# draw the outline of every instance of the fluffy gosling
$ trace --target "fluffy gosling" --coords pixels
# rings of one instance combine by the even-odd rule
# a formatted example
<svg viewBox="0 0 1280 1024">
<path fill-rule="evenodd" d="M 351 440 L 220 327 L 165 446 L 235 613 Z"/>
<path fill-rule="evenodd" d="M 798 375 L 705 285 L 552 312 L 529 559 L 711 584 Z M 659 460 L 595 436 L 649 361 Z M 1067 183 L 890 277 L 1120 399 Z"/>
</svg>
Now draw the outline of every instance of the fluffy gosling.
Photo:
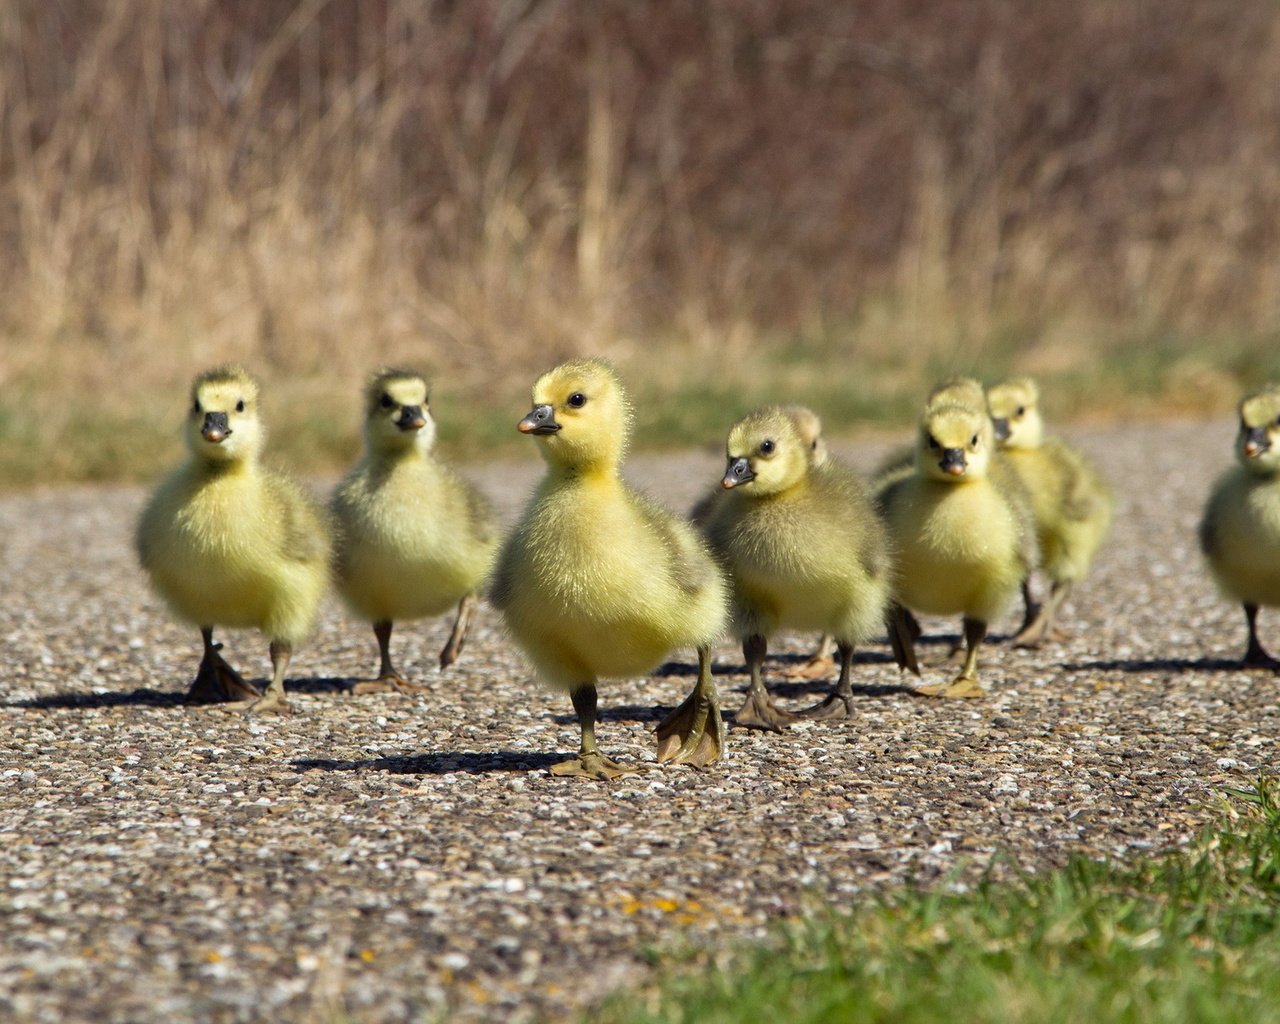
<svg viewBox="0 0 1280 1024">
<path fill-rule="evenodd" d="M 631 424 L 631 409 L 620 381 L 606 362 L 574 359 L 542 375 L 533 386 L 533 408 L 517 427 L 537 440 L 548 470 L 499 556 L 490 599 L 502 611 L 508 628 L 546 684 L 569 691 L 581 730 L 580 756 L 553 766 L 554 773 L 608 780 L 637 767 L 620 764 L 599 751 L 595 737 L 598 680 L 632 676 L 652 670 L 674 647 L 697 647 L 699 676 L 691 696 L 658 726 L 658 760 L 703 766 L 717 760 L 723 753 L 724 731 L 711 672 L 710 645 L 723 631 L 727 614 L 727 587 L 711 553 L 693 528 L 627 487 L 618 475 Z"/>
<path fill-rule="evenodd" d="M 330 506 L 338 531 L 335 558 L 336 586 L 353 613 L 371 623 L 379 647 L 380 667 L 378 678 L 356 682 L 354 692 L 405 691 L 410 685 L 395 668 L 389 651 L 393 622 L 438 616 L 457 604 L 457 614 L 450 637 L 438 656 L 441 669 L 449 667 L 462 651 L 480 587 L 496 556 L 498 536 L 493 510 L 477 489 L 433 455 L 436 435 L 425 378 L 414 372 L 387 370 L 376 374 L 365 387 L 364 455 L 334 492 Z"/>
<path fill-rule="evenodd" d="M 988 404 L 1001 454 L 1025 485 L 1031 501 L 1040 553 L 1040 564 L 1051 586 L 1044 602 L 1034 601 L 1029 579 L 1022 584 L 1026 617 L 1011 642 L 1021 646 L 1036 646 L 1054 634 L 1056 617 L 1074 584 L 1085 577 L 1097 551 L 1110 530 L 1115 502 L 1108 486 L 1083 457 L 1058 438 L 1046 438 L 1039 406 L 1039 391 L 1034 381 L 1022 378 L 1002 383 L 988 390 Z"/>
<path fill-rule="evenodd" d="M 774 706 L 761 677 L 768 639 L 778 628 L 819 629 L 834 636 L 840 659 L 840 675 L 829 697 L 803 714 L 818 718 L 845 718 L 853 713 L 850 671 L 854 646 L 867 641 L 883 625 L 891 594 L 892 572 L 886 532 L 859 478 L 829 458 L 816 465 L 793 411 L 771 406 L 746 416 L 731 428 L 726 447 L 728 465 L 721 485 L 728 493 L 714 504 L 703 530 L 730 573 L 733 592 L 733 630 L 741 640 L 751 679 L 749 693 L 734 718 L 737 725 L 779 731 L 794 717 Z"/>
<path fill-rule="evenodd" d="M 938 615 L 962 614 L 966 656 L 961 672 L 951 683 L 919 688 L 916 693 L 941 697 L 978 697 L 984 693 L 977 676 L 978 651 L 990 622 L 1003 610 L 1035 562 L 1034 527 L 1025 494 L 1011 473 L 999 470 L 992 424 L 985 410 L 947 403 L 927 410 L 921 422 L 914 472 L 890 481 L 878 494 L 897 560 L 897 602 L 916 612 Z M 903 621 L 899 634 L 909 629 Z"/>
<path fill-rule="evenodd" d="M 140 560 L 154 587 L 177 617 L 201 628 L 204 654 L 187 698 L 194 702 L 241 700 L 249 711 L 287 711 L 283 680 L 295 646 L 306 636 L 313 622 L 328 579 L 329 531 L 321 510 L 297 485 L 259 465 L 265 434 L 259 418 L 259 386 L 241 367 L 229 366 L 205 372 L 194 381 L 184 435 L 191 457 L 162 481 L 142 512 L 135 539 Z M 273 678 L 262 696 L 226 662 L 213 638 L 214 626 L 258 628 L 268 636 Z"/>
<path fill-rule="evenodd" d="M 1280 663 L 1261 645 L 1256 628 L 1259 607 L 1280 605 L 1280 386 L 1273 385 L 1243 398 L 1239 406 L 1240 425 L 1235 447 L 1238 462 L 1218 479 L 1210 494 L 1200 526 L 1200 543 L 1213 576 L 1224 594 L 1242 603 L 1248 628 L 1248 642 L 1243 661 L 1244 667 L 1280 671 Z"/>
</svg>

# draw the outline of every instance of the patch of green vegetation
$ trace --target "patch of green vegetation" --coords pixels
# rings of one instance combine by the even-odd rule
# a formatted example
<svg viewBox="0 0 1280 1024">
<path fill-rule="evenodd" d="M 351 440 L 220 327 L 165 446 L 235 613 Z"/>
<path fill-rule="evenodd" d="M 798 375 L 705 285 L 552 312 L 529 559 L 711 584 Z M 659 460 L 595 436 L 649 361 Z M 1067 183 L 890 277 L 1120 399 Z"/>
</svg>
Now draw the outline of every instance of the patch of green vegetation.
<svg viewBox="0 0 1280 1024">
<path fill-rule="evenodd" d="M 969 891 L 905 889 L 865 903 L 847 915 L 817 915 L 780 928 L 770 942 L 736 950 L 658 955 L 656 980 L 640 991 L 620 994 L 589 1017 L 596 1024 L 728 1024 L 766 1021 L 805 1024 L 833 1021 L 935 1022 L 941 1020 L 996 1022 L 1264 1022 L 1280 1020 L 1280 788 L 1263 778 L 1253 789 L 1233 792 L 1220 824 L 1183 849 L 1122 864 L 1076 856 L 1060 869 L 999 881 L 989 876 Z"/>
</svg>

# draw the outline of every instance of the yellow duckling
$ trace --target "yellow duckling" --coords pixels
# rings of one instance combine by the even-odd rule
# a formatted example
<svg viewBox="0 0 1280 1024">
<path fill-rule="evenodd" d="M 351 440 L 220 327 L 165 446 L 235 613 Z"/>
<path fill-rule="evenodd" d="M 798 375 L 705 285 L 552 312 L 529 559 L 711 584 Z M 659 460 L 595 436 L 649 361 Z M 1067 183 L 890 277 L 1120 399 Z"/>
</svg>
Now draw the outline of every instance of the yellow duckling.
<svg viewBox="0 0 1280 1024">
<path fill-rule="evenodd" d="M 1039 408 L 1039 391 L 1034 381 L 1024 378 L 999 384 L 988 391 L 988 404 L 1001 454 L 1025 485 L 1031 501 L 1043 570 L 1050 581 L 1050 594 L 1042 604 L 1034 601 L 1028 580 L 1022 584 L 1026 613 L 1023 625 L 1011 640 L 1017 645 L 1034 646 L 1053 633 L 1056 616 L 1074 584 L 1085 576 L 1112 523 L 1114 500 L 1107 485 L 1085 459 L 1058 438 L 1045 439 L 1043 421 Z"/>
<path fill-rule="evenodd" d="M 1248 627 L 1248 645 L 1242 663 L 1247 667 L 1280 671 L 1280 663 L 1264 649 L 1257 634 L 1258 607 L 1280 605 L 1280 386 L 1273 385 L 1245 397 L 1239 405 L 1240 427 L 1236 443 L 1237 465 L 1226 471 L 1215 484 L 1208 500 L 1200 528 L 1200 543 L 1213 575 L 1224 593 L 1242 603 Z"/>
<path fill-rule="evenodd" d="M 143 511 L 136 536 L 139 557 L 154 586 L 178 617 L 200 627 L 204 643 L 203 659 L 187 697 L 200 702 L 249 698 L 248 709 L 255 711 L 288 711 L 283 682 L 293 649 L 310 630 L 328 579 L 329 531 L 321 510 L 297 485 L 259 465 L 264 436 L 258 412 L 259 388 L 243 368 L 229 366 L 203 373 L 194 381 L 184 436 L 192 457 L 162 481 Z M 258 628 L 268 636 L 273 675 L 262 697 L 223 659 L 212 637 L 217 626 Z"/>
<path fill-rule="evenodd" d="M 553 767 L 556 774 L 609 779 L 636 767 L 622 765 L 599 752 L 594 733 L 598 679 L 643 674 L 658 665 L 673 647 L 696 646 L 700 669 L 694 692 L 658 728 L 658 759 L 701 766 L 717 760 L 723 752 L 723 726 L 711 674 L 710 645 L 722 633 L 727 615 L 727 587 L 712 555 L 693 528 L 628 488 L 618 474 L 631 424 L 631 410 L 622 385 L 608 364 L 594 359 L 569 361 L 541 376 L 533 386 L 533 409 L 517 426 L 537 439 L 548 470 L 499 556 L 490 598 L 545 683 L 569 691 L 581 728 L 580 756 Z"/>
<path fill-rule="evenodd" d="M 988 623 L 1002 611 L 1035 562 L 1034 529 L 1026 496 L 1010 472 L 999 469 L 991 420 L 985 411 L 952 403 L 928 409 L 922 418 L 914 472 L 892 481 L 878 494 L 898 563 L 897 602 L 916 612 L 938 615 L 962 614 L 966 654 L 963 669 L 952 683 L 921 688 L 917 692 L 932 696 L 971 697 L 983 695 L 976 670 L 979 647 L 986 634 Z"/>
<path fill-rule="evenodd" d="M 987 410 L 987 394 L 982 384 L 972 377 L 953 376 L 936 383 L 926 396 L 925 411 L 946 405 L 957 405 L 979 410 Z M 916 461 L 916 446 L 909 443 L 890 452 L 872 475 L 873 487 L 879 490 L 896 480 L 914 473 Z"/>
<path fill-rule="evenodd" d="M 365 455 L 334 492 L 330 507 L 339 530 L 335 562 L 337 588 L 354 613 L 372 623 L 381 654 L 378 679 L 356 683 L 355 693 L 409 687 L 392 665 L 390 639 L 394 621 L 440 615 L 457 603 L 458 609 L 453 631 L 438 658 L 442 669 L 451 664 L 462 650 L 475 605 L 475 596 L 496 555 L 498 537 L 492 508 L 475 488 L 432 454 L 437 430 L 428 407 L 428 386 L 420 374 L 390 369 L 373 376 L 365 390 Z"/>
<path fill-rule="evenodd" d="M 829 458 L 815 465 L 811 448 L 790 411 L 771 406 L 746 416 L 732 427 L 726 445 L 728 464 L 722 484 L 728 493 L 714 505 L 703 528 L 730 574 L 733 590 L 733 630 L 741 639 L 751 678 L 749 694 L 735 716 L 735 724 L 778 731 L 793 717 L 774 706 L 761 678 L 768 637 L 780 628 L 822 629 L 834 636 L 840 656 L 840 675 L 828 699 L 804 713 L 819 718 L 845 718 L 853 713 L 850 671 L 854 647 L 872 637 L 884 623 L 891 595 L 892 569 L 886 532 L 859 478 Z"/>
</svg>

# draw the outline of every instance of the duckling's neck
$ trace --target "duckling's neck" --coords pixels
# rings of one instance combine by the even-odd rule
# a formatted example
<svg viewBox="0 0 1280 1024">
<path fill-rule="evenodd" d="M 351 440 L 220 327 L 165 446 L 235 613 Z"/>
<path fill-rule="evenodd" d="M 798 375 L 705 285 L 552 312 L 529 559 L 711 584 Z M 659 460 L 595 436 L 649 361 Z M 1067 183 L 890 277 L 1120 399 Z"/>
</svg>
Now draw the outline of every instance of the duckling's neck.
<svg viewBox="0 0 1280 1024">
<path fill-rule="evenodd" d="M 258 474 L 258 464 L 256 459 L 246 458 L 237 458 L 226 460 L 197 459 L 193 460 L 194 469 L 203 478 L 212 480 L 216 479 L 249 478 Z"/>
<path fill-rule="evenodd" d="M 571 464 L 548 462 L 547 482 L 558 485 L 595 486 L 609 486 L 618 484 L 620 480 L 617 464 L 608 462 L 582 463 Z"/>
</svg>

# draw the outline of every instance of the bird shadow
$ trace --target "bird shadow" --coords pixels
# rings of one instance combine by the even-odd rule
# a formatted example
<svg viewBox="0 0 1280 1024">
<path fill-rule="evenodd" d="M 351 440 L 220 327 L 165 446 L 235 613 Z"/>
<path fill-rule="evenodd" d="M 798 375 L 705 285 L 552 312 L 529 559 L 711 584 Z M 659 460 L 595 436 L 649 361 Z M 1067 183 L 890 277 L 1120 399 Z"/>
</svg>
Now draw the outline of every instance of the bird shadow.
<svg viewBox="0 0 1280 1024">
<path fill-rule="evenodd" d="M 657 724 L 675 708 L 659 705 L 625 705 L 601 706 L 597 712 L 597 720 L 603 722 L 636 722 Z M 563 714 L 552 714 L 552 720 L 559 725 L 576 724 L 578 720 L 575 713 Z"/>
<path fill-rule="evenodd" d="M 1168 672 L 1197 672 L 1210 673 L 1254 671 L 1261 675 L 1275 675 L 1267 669 L 1249 669 L 1239 658 L 1203 658 L 1147 659 L 1104 659 L 1063 662 L 1060 667 L 1067 671 L 1116 671 L 1137 673 Z"/>
<path fill-rule="evenodd" d="M 402 775 L 439 775 L 455 773 L 482 774 L 501 772 L 528 772 L 544 770 L 573 756 L 561 753 L 537 753 L 504 750 L 484 752 L 456 752 L 370 759 L 348 760 L 302 758 L 289 763 L 298 774 L 312 771 L 341 772 L 378 771 Z"/>
<path fill-rule="evenodd" d="M 18 700 L 0 702 L 0 707 L 54 710 L 63 709 L 97 709 L 117 707 L 172 707 L 176 708 L 219 707 L 219 702 L 188 701 L 186 690 L 161 690 L 149 688 L 136 688 L 130 691 L 116 691 L 97 693 L 65 692 Z M 331 677 L 316 677 L 287 680 L 285 684 L 286 693 L 313 695 L 335 694 L 349 694 L 355 684 L 355 679 Z M 266 678 L 247 680 L 262 693 L 269 682 Z"/>
</svg>

